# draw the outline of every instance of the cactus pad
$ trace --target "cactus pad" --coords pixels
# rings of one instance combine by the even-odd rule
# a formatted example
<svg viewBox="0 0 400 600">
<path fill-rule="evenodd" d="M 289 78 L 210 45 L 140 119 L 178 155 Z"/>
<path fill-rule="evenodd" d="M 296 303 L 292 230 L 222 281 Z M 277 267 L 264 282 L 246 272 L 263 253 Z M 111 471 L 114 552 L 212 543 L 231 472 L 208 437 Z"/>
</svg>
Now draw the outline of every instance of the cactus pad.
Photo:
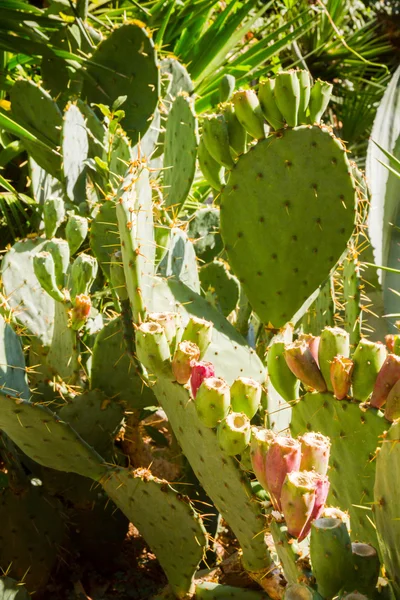
<svg viewBox="0 0 400 600">
<path fill-rule="evenodd" d="M 107 278 L 110 279 L 110 271 L 111 255 L 120 249 L 120 242 L 116 212 L 116 207 L 114 201 L 104 201 L 101 205 L 98 213 L 92 222 L 90 230 L 90 244 L 93 252 L 97 259 L 99 264 Z"/>
<path fill-rule="evenodd" d="M 219 230 L 220 228 L 220 214 L 218 209 L 212 208 L 203 208 L 195 212 L 193 218 L 189 221 L 188 234 L 189 238 L 193 240 L 196 253 L 199 259 L 204 263 L 211 262 L 223 249 L 223 245 Z"/>
<path fill-rule="evenodd" d="M 306 126 L 288 130 L 260 142 L 238 160 L 222 193 L 221 202 L 221 232 L 232 267 L 242 284 L 252 306 L 262 320 L 279 327 L 289 320 L 327 276 L 340 257 L 354 227 L 355 215 L 355 189 L 344 147 L 324 128 Z"/>
<path fill-rule="evenodd" d="M 331 441 L 331 459 L 328 474 L 331 484 L 328 500 L 332 505 L 349 511 L 350 515 L 352 540 L 377 545 L 375 526 L 371 523 L 373 519 L 372 506 L 376 463 L 374 459 L 377 447 L 389 424 L 376 409 L 361 410 L 359 403 L 335 400 L 331 394 L 308 393 L 292 407 L 291 433 L 296 436 L 312 430 L 329 437 Z"/>
<path fill-rule="evenodd" d="M 63 169 L 65 179 L 66 191 L 69 199 L 78 205 L 86 200 L 86 167 L 85 162 L 88 157 L 89 147 L 88 137 L 85 120 L 79 109 L 76 105 L 71 104 L 67 109 L 64 115 L 62 133 Z"/>
<path fill-rule="evenodd" d="M 192 242 L 188 239 L 186 233 L 179 229 L 175 228 L 170 231 L 168 249 L 160 263 L 158 269 L 159 273 L 166 278 L 175 277 L 181 281 L 195 292 L 200 293 L 200 285 L 197 266 L 196 256 Z"/>
<path fill-rule="evenodd" d="M 30 394 L 27 382 L 27 378 L 25 366 L 25 361 L 19 337 L 15 333 L 10 325 L 4 321 L 3 317 L 0 315 L 0 389 L 3 393 L 10 394 L 29 400 Z"/>
<path fill-rule="evenodd" d="M 232 275 L 223 261 L 215 260 L 214 261 L 202 267 L 199 273 L 202 292 L 207 301 L 224 315 L 228 316 L 235 308 L 239 299 L 239 283 L 236 277 Z"/>
</svg>

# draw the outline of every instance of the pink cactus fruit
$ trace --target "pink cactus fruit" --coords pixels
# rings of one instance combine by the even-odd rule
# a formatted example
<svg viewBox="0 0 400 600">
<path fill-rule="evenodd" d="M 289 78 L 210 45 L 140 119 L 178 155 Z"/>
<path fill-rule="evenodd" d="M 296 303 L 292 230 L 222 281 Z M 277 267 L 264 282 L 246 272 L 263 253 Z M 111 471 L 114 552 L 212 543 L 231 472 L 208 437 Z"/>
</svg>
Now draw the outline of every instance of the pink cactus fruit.
<svg viewBox="0 0 400 600">
<path fill-rule="evenodd" d="M 393 353 L 394 351 L 395 341 L 397 336 L 393 334 L 389 334 L 385 336 L 385 341 L 388 352 Z"/>
<path fill-rule="evenodd" d="M 200 386 L 204 379 L 216 376 L 213 364 L 209 362 L 205 361 L 199 361 L 193 360 L 191 363 L 191 374 L 190 381 L 192 393 L 194 399 Z"/>
<path fill-rule="evenodd" d="M 330 376 L 333 389 L 334 395 L 338 400 L 342 400 L 348 395 L 351 385 L 351 378 L 354 368 L 354 362 L 349 358 L 337 354 L 333 359 L 330 366 Z"/>
<path fill-rule="evenodd" d="M 184 341 L 179 343 L 174 355 L 172 362 L 172 370 L 176 380 L 178 383 L 183 384 L 187 383 L 190 378 L 192 370 L 192 362 L 197 361 L 200 357 L 200 350 L 196 344 L 188 341 Z"/>
<path fill-rule="evenodd" d="M 301 444 L 302 454 L 300 466 L 300 471 L 313 471 L 322 475 L 326 475 L 328 469 L 331 443 L 329 438 L 319 433 L 312 432 L 308 432 L 298 438 L 298 439 Z"/>
<path fill-rule="evenodd" d="M 304 334 L 299 337 L 300 341 L 305 341 L 307 344 L 314 359 L 317 364 L 318 368 L 319 366 L 319 362 L 318 355 L 319 351 L 320 337 L 314 336 L 310 334 Z"/>
<path fill-rule="evenodd" d="M 281 492 L 283 483 L 287 474 L 293 471 L 299 471 L 301 460 L 301 446 L 300 442 L 290 437 L 280 436 L 276 436 L 270 446 L 265 459 L 265 472 L 266 488 L 269 493 L 271 501 L 275 510 L 281 511 Z"/>
<path fill-rule="evenodd" d="M 324 507 L 329 489 L 329 482 L 327 477 L 314 472 L 301 471 L 288 473 L 283 484 L 281 497 L 282 505 L 282 509 L 289 533 L 301 542 L 307 536 L 311 528 L 311 524 L 314 519 L 319 517 Z"/>
<path fill-rule="evenodd" d="M 275 434 L 272 430 L 253 427 L 252 430 L 250 448 L 250 456 L 253 470 L 260 485 L 267 491 L 268 491 L 266 476 L 266 457 L 271 444 L 275 438 Z"/>
<path fill-rule="evenodd" d="M 400 419 L 400 379 L 394 385 L 390 391 L 387 398 L 384 415 L 388 421 L 392 422 L 396 419 Z"/>
<path fill-rule="evenodd" d="M 376 408 L 381 408 L 385 403 L 389 393 L 393 386 L 400 378 L 400 356 L 393 354 L 388 354 L 386 359 L 381 368 L 377 376 L 370 401 L 370 405 Z"/>
<path fill-rule="evenodd" d="M 300 340 L 293 343 L 286 345 L 284 355 L 287 365 L 294 375 L 307 386 L 317 391 L 322 392 L 326 391 L 326 385 L 321 372 L 307 342 Z"/>
<path fill-rule="evenodd" d="M 91 309 L 92 305 L 90 296 L 84 294 L 80 294 L 75 297 L 74 305 L 70 313 L 71 317 L 71 323 L 72 329 L 77 330 L 81 328 L 86 322 L 90 314 Z"/>
</svg>

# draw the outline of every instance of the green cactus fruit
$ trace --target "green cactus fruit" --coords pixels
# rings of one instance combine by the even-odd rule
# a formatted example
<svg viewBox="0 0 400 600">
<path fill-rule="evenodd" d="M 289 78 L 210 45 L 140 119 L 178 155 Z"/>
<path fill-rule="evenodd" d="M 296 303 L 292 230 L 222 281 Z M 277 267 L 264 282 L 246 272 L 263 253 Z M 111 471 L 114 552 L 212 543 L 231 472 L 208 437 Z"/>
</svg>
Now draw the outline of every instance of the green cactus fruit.
<svg viewBox="0 0 400 600">
<path fill-rule="evenodd" d="M 238 377 L 233 383 L 230 390 L 232 410 L 238 413 L 244 413 L 250 420 L 254 417 L 260 406 L 262 389 L 260 384 L 256 381 L 250 378 L 242 377 Z"/>
<path fill-rule="evenodd" d="M 200 358 L 202 358 L 211 342 L 213 329 L 213 323 L 204 319 L 192 316 L 189 320 L 184 330 L 182 337 L 182 341 L 190 341 L 196 344 L 200 350 Z"/>
<path fill-rule="evenodd" d="M 315 359 L 313 356 L 309 346 L 304 340 L 299 340 L 285 346 L 284 356 L 287 364 L 292 373 L 297 377 L 307 386 L 315 390 L 322 392 L 326 390 L 326 385 Z"/>
<path fill-rule="evenodd" d="M 284 600 L 323 600 L 319 593 L 310 587 L 295 583 L 289 585 L 285 588 L 284 597 L 283 595 Z"/>
<path fill-rule="evenodd" d="M 313 573 L 316 579 L 318 592 L 325 598 L 329 600 L 338 594 L 348 579 L 352 563 L 352 551 L 350 537 L 346 526 L 340 519 L 326 518 L 315 519 L 311 526 L 310 555 Z"/>
<path fill-rule="evenodd" d="M 88 222 L 86 218 L 75 214 L 71 214 L 68 219 L 65 232 L 67 241 L 69 245 L 71 255 L 75 254 L 75 252 L 79 249 L 83 242 L 86 238 L 88 231 Z"/>
<path fill-rule="evenodd" d="M 319 433 L 311 432 L 306 432 L 303 436 L 299 436 L 298 439 L 301 444 L 301 449 L 302 453 L 300 467 L 300 471 L 314 471 L 322 475 L 326 475 L 328 469 L 330 454 L 330 449 L 331 443 L 329 438 Z"/>
<path fill-rule="evenodd" d="M 400 378 L 394 385 L 391 389 L 387 398 L 384 415 L 386 419 L 390 422 L 392 422 L 400 417 Z"/>
<path fill-rule="evenodd" d="M 43 251 L 36 254 L 33 259 L 34 272 L 42 288 L 55 300 L 62 303 L 65 299 L 64 294 L 58 289 L 55 271 L 55 264 L 52 256 L 49 252 Z"/>
<path fill-rule="evenodd" d="M 200 357 L 200 351 L 197 345 L 191 342 L 185 341 L 179 343 L 174 355 L 172 362 L 172 370 L 177 382 L 181 384 L 185 384 L 189 381 L 191 374 L 191 361 L 198 361 Z"/>
<path fill-rule="evenodd" d="M 219 103 L 229 102 L 232 97 L 235 88 L 236 80 L 235 76 L 228 74 L 224 74 L 219 84 Z"/>
<path fill-rule="evenodd" d="M 228 127 L 227 123 L 223 115 L 219 115 L 215 114 L 206 116 L 203 121 L 203 136 L 204 143 L 209 153 L 216 162 L 229 169 L 234 165 L 230 150 Z"/>
<path fill-rule="evenodd" d="M 296 73 L 299 81 L 300 93 L 300 101 L 298 115 L 298 124 L 300 125 L 309 123 L 306 115 L 307 109 L 309 104 L 311 88 L 311 81 L 309 72 L 306 70 L 297 70 Z"/>
<path fill-rule="evenodd" d="M 85 324 L 90 314 L 91 308 L 92 306 L 90 296 L 84 294 L 80 294 L 75 297 L 72 310 L 71 311 L 71 325 L 72 329 L 77 331 L 82 328 Z"/>
<path fill-rule="evenodd" d="M 242 154 L 246 151 L 246 137 L 247 135 L 245 130 L 237 118 L 234 107 L 232 103 L 227 103 L 222 108 L 222 113 L 226 122 L 228 131 L 229 145 L 235 156 Z"/>
<path fill-rule="evenodd" d="M 148 320 L 159 324 L 164 330 L 165 334 L 170 350 L 171 355 L 173 355 L 177 345 L 180 341 L 182 336 L 182 323 L 180 313 L 166 312 L 159 313 L 153 312 L 148 314 Z"/>
<path fill-rule="evenodd" d="M 219 164 L 211 155 L 208 151 L 202 137 L 199 144 L 197 158 L 198 156 L 199 166 L 204 177 L 211 187 L 218 191 L 220 191 L 225 184 L 224 175 L 224 167 Z"/>
<path fill-rule="evenodd" d="M 80 294 L 88 294 L 92 284 L 97 274 L 98 264 L 96 259 L 89 255 L 83 253 L 76 257 L 76 258 L 72 264 L 70 274 L 70 281 L 71 297 L 73 298 Z"/>
<path fill-rule="evenodd" d="M 254 90 L 239 90 L 233 96 L 233 102 L 236 114 L 239 121 L 246 131 L 255 139 L 261 139 L 265 138 L 264 124 L 264 120 L 259 101 Z"/>
<path fill-rule="evenodd" d="M 274 94 L 277 106 L 279 110 L 285 119 L 289 127 L 296 127 L 298 123 L 298 115 L 300 104 L 300 100 L 301 96 L 299 79 L 297 75 L 297 71 L 292 70 L 285 72 L 279 72 L 276 77 L 275 83 Z"/>
<path fill-rule="evenodd" d="M 276 104 L 274 92 L 276 80 L 274 79 L 267 79 L 260 82 L 259 86 L 258 95 L 259 100 L 262 111 L 265 118 L 271 127 L 276 130 L 283 128 L 284 124 L 284 119 Z"/>
<path fill-rule="evenodd" d="M 369 544 L 354 542 L 351 544 L 352 550 L 352 567 L 348 578 L 344 585 L 344 589 L 349 590 L 356 590 L 362 594 L 372 595 L 376 588 L 380 571 L 380 562 L 378 554 L 375 548 Z"/>
<path fill-rule="evenodd" d="M 206 427 L 213 428 L 217 426 L 219 422 L 227 416 L 230 405 L 230 390 L 228 385 L 223 379 L 215 377 L 205 378 L 197 392 L 195 401 L 197 413 L 200 420 Z"/>
<path fill-rule="evenodd" d="M 63 199 L 59 197 L 52 197 L 46 199 L 43 205 L 43 215 L 45 231 L 46 237 L 49 239 L 53 238 L 58 228 L 63 221 L 65 217 L 65 208 Z"/>
<path fill-rule="evenodd" d="M 238 412 L 232 412 L 219 423 L 217 430 L 218 441 L 221 448 L 230 456 L 234 456 L 242 453 L 246 449 L 250 442 L 251 433 L 250 420 L 244 413 Z M 196 402 L 198 401 L 196 397 Z"/>
<path fill-rule="evenodd" d="M 267 365 L 268 375 L 275 390 L 288 402 L 295 400 L 299 397 L 299 392 L 300 382 L 289 368 L 284 357 L 285 345 L 283 342 L 275 342 L 268 348 L 267 361 Z"/>
<path fill-rule="evenodd" d="M 359 343 L 353 355 L 354 367 L 352 379 L 353 392 L 353 396 L 356 400 L 363 401 L 367 400 L 372 392 L 379 372 L 386 358 L 386 349 L 384 345 L 380 343 L 375 343 L 363 338 Z"/>
<path fill-rule="evenodd" d="M 64 240 L 55 238 L 46 242 L 43 247 L 45 251 L 50 253 L 54 262 L 56 282 L 58 287 L 62 289 L 65 287 L 67 271 L 69 267 L 70 255 L 70 251 L 68 243 Z"/>
<path fill-rule="evenodd" d="M 346 398 L 349 393 L 352 379 L 352 375 L 354 368 L 354 363 L 352 359 L 346 358 L 340 355 L 333 357 L 330 368 L 330 380 L 335 398 L 339 400 Z"/>
<path fill-rule="evenodd" d="M 309 297 L 327 277 L 341 255 L 354 228 L 355 214 L 355 183 L 349 172 L 349 165 L 343 145 L 325 128 L 302 126 L 294 129 L 285 129 L 252 147 L 250 151 L 239 158 L 221 195 L 221 233 L 233 272 L 240 281 L 252 307 L 262 321 L 279 328 L 292 319 Z M 297 227 L 301 218 L 302 228 Z"/>
<path fill-rule="evenodd" d="M 329 103 L 333 87 L 333 85 L 329 83 L 317 79 L 311 89 L 309 108 L 310 120 L 311 124 L 319 124 L 321 119 L 322 114 L 324 113 Z"/>
<path fill-rule="evenodd" d="M 136 332 L 136 341 L 137 353 L 139 360 L 149 366 L 154 372 L 159 371 L 166 373 L 171 373 L 170 357 L 170 350 L 164 328 L 160 324 L 153 322 L 148 322 L 140 325 Z"/>
<path fill-rule="evenodd" d="M 318 358 L 319 366 L 329 391 L 333 391 L 330 375 L 331 364 L 335 356 L 338 355 L 348 358 L 350 354 L 350 345 L 349 334 L 344 330 L 338 327 L 326 327 L 321 333 L 320 338 L 320 342 L 318 350 Z"/>
</svg>

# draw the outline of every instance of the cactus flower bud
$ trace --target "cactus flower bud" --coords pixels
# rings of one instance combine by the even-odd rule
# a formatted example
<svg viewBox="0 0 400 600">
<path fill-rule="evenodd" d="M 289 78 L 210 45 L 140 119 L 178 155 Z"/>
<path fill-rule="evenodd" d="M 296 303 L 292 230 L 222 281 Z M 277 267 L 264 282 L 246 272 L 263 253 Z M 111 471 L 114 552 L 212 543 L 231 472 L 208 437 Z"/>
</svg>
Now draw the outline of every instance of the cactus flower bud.
<svg viewBox="0 0 400 600">
<path fill-rule="evenodd" d="M 36 254 L 33 258 L 33 265 L 35 274 L 42 288 L 56 301 L 63 302 L 65 298 L 62 292 L 58 289 L 55 272 L 55 264 L 52 255 L 48 252 L 43 251 Z"/>
<path fill-rule="evenodd" d="M 257 412 L 260 405 L 261 397 L 261 386 L 258 382 L 251 378 L 239 377 L 233 383 L 231 387 L 231 402 L 233 411 L 246 414 L 249 419 L 252 419 Z"/>
<path fill-rule="evenodd" d="M 153 322 L 147 322 L 141 324 L 136 331 L 136 351 L 139 359 L 149 372 L 156 373 L 160 371 L 166 374 L 171 374 L 170 359 L 170 351 L 164 329 L 160 324 Z"/>
<path fill-rule="evenodd" d="M 65 217 L 65 209 L 64 202 L 62 198 L 48 198 L 44 201 L 43 208 L 43 214 L 45 233 L 47 238 L 50 239 L 54 236 L 59 226 L 63 221 Z"/>
<path fill-rule="evenodd" d="M 69 218 L 65 229 L 66 237 L 67 241 L 69 245 L 71 256 L 79 249 L 86 237 L 88 232 L 88 222 L 86 218 L 75 214 L 71 214 Z"/>
<path fill-rule="evenodd" d="M 305 341 L 300 341 L 302 340 L 286 345 L 284 355 L 288 366 L 292 373 L 306 385 L 317 391 L 322 392 L 326 391 L 326 385 L 321 373 L 308 345 Z"/>
<path fill-rule="evenodd" d="M 317 473 L 304 471 L 300 472 L 294 471 L 287 474 L 282 487 L 281 497 L 282 509 L 289 533 L 301 542 L 307 536 L 311 528 L 312 521 L 318 517 L 322 511 L 326 500 L 329 489 L 329 482 L 327 477 L 322 476 Z"/>
<path fill-rule="evenodd" d="M 384 415 L 386 419 L 390 422 L 392 422 L 400 417 L 400 380 L 398 380 L 391 389 L 387 398 Z"/>
<path fill-rule="evenodd" d="M 271 444 L 275 438 L 275 433 L 271 430 L 252 427 L 251 439 L 250 454 L 252 468 L 258 481 L 265 490 L 268 490 L 266 476 L 266 457 Z"/>
<path fill-rule="evenodd" d="M 394 354 L 388 354 L 386 359 L 378 373 L 372 393 L 370 405 L 376 408 L 380 408 L 384 405 L 389 394 L 394 385 L 400 378 L 400 357 Z"/>
<path fill-rule="evenodd" d="M 353 360 L 340 355 L 333 357 L 330 367 L 330 380 L 334 395 L 339 400 L 343 400 L 349 392 L 351 385 L 351 378 L 354 367 Z"/>
<path fill-rule="evenodd" d="M 251 430 L 249 418 L 244 413 L 232 412 L 224 419 L 219 423 L 217 431 L 218 441 L 221 448 L 230 456 L 234 456 L 242 453 L 250 443 Z"/>
<path fill-rule="evenodd" d="M 90 314 L 91 309 L 92 305 L 91 300 L 89 295 L 81 294 L 76 296 L 74 301 L 74 305 L 71 311 L 71 327 L 75 330 L 79 330 L 86 322 Z"/>
<path fill-rule="evenodd" d="M 159 323 L 163 327 L 172 354 L 174 353 L 177 344 L 180 340 L 182 331 L 181 317 L 179 313 L 168 312 L 164 312 L 160 313 L 153 312 L 148 314 L 148 320 Z"/>
<path fill-rule="evenodd" d="M 194 360 L 191 364 L 191 388 L 193 397 L 196 398 L 196 395 L 199 388 L 204 379 L 215 376 L 215 372 L 214 367 L 212 363 L 206 361 L 202 361 L 198 362 Z"/>
<path fill-rule="evenodd" d="M 202 359 L 211 341 L 212 337 L 213 323 L 203 319 L 195 317 L 191 317 L 183 332 L 182 341 L 190 341 L 196 344 L 200 350 L 200 357 Z"/>
<path fill-rule="evenodd" d="M 299 471 L 301 460 L 301 445 L 298 441 L 290 437 L 280 436 L 276 436 L 270 445 L 265 460 L 265 477 L 267 488 L 266 488 L 270 495 L 271 501 L 275 509 L 281 511 L 281 492 L 283 483 L 287 474 L 293 471 Z"/>
<path fill-rule="evenodd" d="M 326 475 L 328 468 L 330 453 L 330 449 L 331 443 L 329 438 L 319 433 L 308 432 L 298 438 L 298 439 L 301 444 L 302 454 L 300 466 L 300 471 L 314 471 L 322 475 Z"/>
<path fill-rule="evenodd" d="M 189 342 L 180 342 L 173 358 L 172 365 L 172 370 L 177 382 L 181 384 L 186 384 L 190 379 L 192 368 L 191 363 L 198 360 L 200 355 L 200 351 L 196 344 Z"/>
<path fill-rule="evenodd" d="M 197 392 L 195 401 L 198 416 L 202 423 L 207 427 L 212 428 L 217 426 L 219 422 L 227 416 L 230 406 L 230 388 L 223 378 L 209 377 L 204 379 Z"/>
</svg>

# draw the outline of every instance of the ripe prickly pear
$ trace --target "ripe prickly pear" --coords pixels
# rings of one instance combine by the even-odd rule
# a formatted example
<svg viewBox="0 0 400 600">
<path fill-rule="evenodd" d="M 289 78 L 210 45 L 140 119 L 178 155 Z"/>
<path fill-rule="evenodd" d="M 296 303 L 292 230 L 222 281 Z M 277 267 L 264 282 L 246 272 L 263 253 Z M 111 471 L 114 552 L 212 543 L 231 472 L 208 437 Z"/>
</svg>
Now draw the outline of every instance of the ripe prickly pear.
<svg viewBox="0 0 400 600">
<path fill-rule="evenodd" d="M 343 400 L 349 392 L 351 385 L 351 378 L 354 367 L 352 359 L 339 355 L 334 357 L 333 358 L 330 367 L 330 380 L 334 395 L 339 400 Z"/>
<path fill-rule="evenodd" d="M 378 373 L 386 358 L 387 353 L 384 345 L 380 343 L 375 343 L 366 339 L 361 339 L 353 355 L 354 368 L 352 378 L 353 397 L 360 401 L 366 401 L 373 390 Z"/>
<path fill-rule="evenodd" d="M 170 349 L 172 355 L 176 348 L 177 343 L 179 342 L 182 335 L 182 329 L 181 318 L 179 313 L 168 312 L 164 312 L 160 313 L 153 312 L 148 314 L 148 320 L 158 323 L 163 327 Z"/>
<path fill-rule="evenodd" d="M 53 298 L 57 301 L 63 302 L 65 298 L 62 292 L 58 289 L 55 272 L 55 264 L 52 255 L 48 252 L 43 251 L 36 254 L 33 259 L 33 265 L 35 274 L 42 288 Z"/>
<path fill-rule="evenodd" d="M 275 438 L 275 434 L 272 430 L 264 429 L 259 429 L 253 426 L 251 436 L 251 440 L 250 455 L 252 467 L 258 481 L 266 491 L 268 489 L 266 475 L 266 457 L 271 444 Z"/>
<path fill-rule="evenodd" d="M 213 323 L 197 317 L 191 317 L 183 332 L 182 341 L 190 341 L 196 344 L 200 350 L 200 358 L 203 357 L 211 341 L 212 337 Z"/>
<path fill-rule="evenodd" d="M 387 420 L 391 422 L 400 417 L 400 379 L 394 385 L 390 391 L 387 398 L 384 415 Z"/>
<path fill-rule="evenodd" d="M 192 361 L 197 361 L 200 355 L 200 351 L 196 344 L 189 342 L 180 342 L 175 352 L 172 362 L 172 371 L 178 383 L 185 384 L 189 381 L 192 369 L 191 365 Z"/>
<path fill-rule="evenodd" d="M 370 404 L 376 408 L 381 408 L 385 403 L 389 393 L 395 384 L 400 378 L 400 357 L 394 354 L 388 354 L 386 359 L 381 368 L 377 376 L 372 393 Z"/>
<path fill-rule="evenodd" d="M 385 336 L 385 342 L 387 349 L 389 353 L 394 353 L 395 343 L 396 338 L 397 336 L 393 334 L 389 334 Z"/>
<path fill-rule="evenodd" d="M 300 340 L 291 344 L 286 345 L 284 355 L 289 369 L 306 385 L 320 392 L 326 391 L 326 385 L 321 373 L 308 345 L 305 341 Z"/>
<path fill-rule="evenodd" d="M 65 217 L 65 209 L 64 202 L 62 198 L 48 198 L 44 201 L 43 208 L 43 215 L 46 238 L 50 239 L 54 236 L 59 226 L 63 221 Z"/>
<path fill-rule="evenodd" d="M 255 139 L 261 139 L 265 138 L 264 121 L 259 101 L 256 94 L 253 90 L 239 90 L 233 96 L 233 103 L 235 108 L 235 112 L 239 121 L 246 131 Z"/>
<path fill-rule="evenodd" d="M 319 124 L 322 115 L 325 111 L 329 103 L 333 87 L 333 85 L 329 83 L 317 79 L 311 89 L 310 99 L 309 106 L 310 120 L 311 124 Z"/>
<path fill-rule="evenodd" d="M 213 115 L 205 116 L 203 123 L 203 133 L 202 138 L 209 153 L 215 161 L 227 168 L 233 167 L 234 163 L 230 150 L 228 128 L 227 124 L 223 115 Z"/>
<path fill-rule="evenodd" d="M 146 367 L 150 373 L 153 368 L 154 372 L 159 371 L 169 374 L 171 373 L 170 358 L 170 351 L 167 339 L 163 328 L 159 323 L 153 322 L 147 322 L 142 324 L 137 328 L 135 337 L 136 343 L 136 351 L 139 359 Z"/>
<path fill-rule="evenodd" d="M 283 483 L 287 474 L 293 471 L 299 471 L 301 460 L 301 445 L 298 441 L 290 437 L 280 436 L 276 436 L 270 445 L 265 460 L 265 477 L 267 488 L 266 488 L 270 495 L 272 504 L 276 510 L 281 510 L 281 492 Z"/>
<path fill-rule="evenodd" d="M 234 456 L 242 453 L 250 443 L 251 430 L 249 418 L 244 413 L 232 412 L 219 423 L 217 431 L 219 445 L 229 456 Z"/>
<path fill-rule="evenodd" d="M 245 414 L 251 420 L 257 412 L 260 405 L 261 397 L 261 385 L 256 381 L 250 378 L 240 377 L 233 382 L 231 389 L 231 402 L 233 411 L 240 413 L 241 412 Z"/>
<path fill-rule="evenodd" d="M 291 70 L 286 72 L 277 73 L 274 93 L 277 106 L 279 110 L 285 119 L 289 127 L 296 127 L 298 122 L 298 113 L 300 105 L 300 85 L 296 70 Z"/>
<path fill-rule="evenodd" d="M 78 215 L 72 214 L 69 218 L 65 229 L 66 237 L 67 241 L 69 245 L 71 256 L 80 248 L 87 235 L 88 229 L 88 222 L 86 218 Z"/>
<path fill-rule="evenodd" d="M 315 361 L 318 367 L 319 367 L 319 360 L 318 356 L 320 340 L 320 337 L 314 336 L 310 334 L 302 334 L 297 340 L 306 342 Z"/>
<path fill-rule="evenodd" d="M 197 392 L 195 400 L 198 417 L 206 427 L 213 428 L 217 426 L 219 422 L 227 416 L 230 406 L 230 390 L 228 385 L 224 379 L 212 377 L 204 379 Z"/>
<path fill-rule="evenodd" d="M 350 354 L 350 340 L 348 332 L 338 327 L 325 327 L 321 334 L 318 354 L 319 358 L 319 366 L 329 391 L 333 391 L 333 386 L 331 379 L 330 371 L 332 362 L 337 355 L 340 355 L 346 358 L 348 358 Z"/>
<path fill-rule="evenodd" d="M 270 125 L 276 130 L 283 128 L 285 121 L 277 106 L 274 93 L 275 83 L 275 79 L 267 79 L 259 83 L 258 96 L 261 108 L 265 118 Z"/>
<path fill-rule="evenodd" d="M 327 478 L 316 473 L 304 471 L 300 472 L 294 471 L 287 474 L 282 487 L 281 497 L 282 509 L 289 533 L 301 542 L 307 536 L 311 528 L 312 521 L 319 516 L 323 509 L 329 489 L 329 482 Z"/>
<path fill-rule="evenodd" d="M 301 471 L 314 471 L 322 475 L 326 475 L 328 468 L 330 453 L 330 449 L 331 443 L 329 438 L 319 433 L 307 432 L 304 435 L 299 437 L 298 439 L 301 444 L 302 455 L 301 459 L 300 468 Z"/>
<path fill-rule="evenodd" d="M 71 311 L 71 327 L 75 330 L 79 330 L 86 322 L 90 314 L 92 303 L 89 295 L 81 294 L 75 297 L 74 303 L 73 307 Z"/>
<path fill-rule="evenodd" d="M 214 367 L 212 363 L 206 361 L 202 361 L 198 362 L 194 360 L 191 364 L 191 377 L 190 379 L 192 394 L 195 399 L 196 395 L 199 388 L 204 379 L 216 376 L 215 373 Z"/>
</svg>

